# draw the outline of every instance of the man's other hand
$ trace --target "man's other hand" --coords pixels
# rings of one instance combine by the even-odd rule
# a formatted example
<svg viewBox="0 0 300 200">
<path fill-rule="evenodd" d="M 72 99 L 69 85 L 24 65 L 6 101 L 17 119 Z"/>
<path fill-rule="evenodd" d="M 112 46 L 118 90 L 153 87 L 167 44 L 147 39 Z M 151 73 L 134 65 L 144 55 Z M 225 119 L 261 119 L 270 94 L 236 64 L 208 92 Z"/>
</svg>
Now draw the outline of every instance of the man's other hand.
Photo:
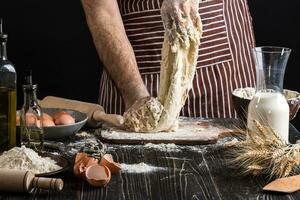
<svg viewBox="0 0 300 200">
<path fill-rule="evenodd" d="M 199 14 L 199 0 L 164 0 L 161 9 L 161 13 L 165 28 L 166 32 L 168 38 L 173 51 L 176 51 L 179 43 L 189 45 L 189 32 L 192 25 L 197 28 L 199 32 L 202 32 L 202 28 L 201 21 Z"/>
</svg>

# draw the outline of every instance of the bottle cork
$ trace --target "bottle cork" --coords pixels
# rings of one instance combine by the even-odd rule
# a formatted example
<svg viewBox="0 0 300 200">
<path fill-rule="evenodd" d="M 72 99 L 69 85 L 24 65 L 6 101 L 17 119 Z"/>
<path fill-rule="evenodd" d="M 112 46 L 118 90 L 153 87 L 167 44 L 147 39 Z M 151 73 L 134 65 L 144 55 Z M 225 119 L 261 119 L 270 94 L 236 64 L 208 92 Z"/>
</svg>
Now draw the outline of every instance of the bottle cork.
<svg viewBox="0 0 300 200">
<path fill-rule="evenodd" d="M 1 179 L 0 184 L 0 191 L 13 192 L 21 192 L 30 193 L 32 192 L 34 188 L 47 189 L 58 191 L 62 191 L 64 183 L 62 179 L 53 178 L 39 177 L 35 177 L 35 175 L 30 171 L 25 171 L 10 169 L 0 169 L 0 175 Z"/>
</svg>

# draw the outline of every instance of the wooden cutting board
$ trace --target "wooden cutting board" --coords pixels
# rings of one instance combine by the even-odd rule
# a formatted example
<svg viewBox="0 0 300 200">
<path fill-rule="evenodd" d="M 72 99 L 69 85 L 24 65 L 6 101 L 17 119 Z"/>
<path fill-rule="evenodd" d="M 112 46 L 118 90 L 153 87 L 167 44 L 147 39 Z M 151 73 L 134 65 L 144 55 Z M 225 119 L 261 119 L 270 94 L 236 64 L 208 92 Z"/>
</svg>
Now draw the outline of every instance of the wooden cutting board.
<svg viewBox="0 0 300 200">
<path fill-rule="evenodd" d="M 235 132 L 235 127 L 239 127 L 237 119 L 214 119 L 192 118 L 180 118 L 178 131 L 172 132 L 145 133 L 129 132 L 108 126 L 104 126 L 101 131 L 100 136 L 102 140 L 109 143 L 126 144 L 139 144 L 152 143 L 156 144 L 161 143 L 189 144 L 209 144 L 216 143 L 218 139 L 228 136 Z"/>
</svg>

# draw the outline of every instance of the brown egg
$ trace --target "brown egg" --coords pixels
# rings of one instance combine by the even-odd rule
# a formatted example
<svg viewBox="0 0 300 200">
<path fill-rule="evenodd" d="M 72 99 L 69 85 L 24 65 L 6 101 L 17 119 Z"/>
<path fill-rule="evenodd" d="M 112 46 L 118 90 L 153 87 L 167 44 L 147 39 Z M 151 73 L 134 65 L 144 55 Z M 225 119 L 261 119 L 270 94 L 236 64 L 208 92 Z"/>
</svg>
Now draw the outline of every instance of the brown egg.
<svg viewBox="0 0 300 200">
<path fill-rule="evenodd" d="M 102 165 L 108 167 L 111 172 L 112 173 L 116 173 L 120 171 L 121 169 L 121 167 L 119 163 L 114 162 L 111 154 L 106 154 L 101 158 L 100 165 Z"/>
<path fill-rule="evenodd" d="M 47 113 L 43 113 L 42 116 L 43 121 L 44 120 L 48 119 L 46 120 L 52 120 L 53 122 L 53 117 L 52 117 L 48 114 Z"/>
<path fill-rule="evenodd" d="M 26 122 L 27 126 L 36 126 L 40 127 L 40 120 L 38 120 L 36 116 L 32 113 L 26 113 Z M 16 116 L 16 125 L 19 126 L 20 124 L 20 117 L 19 112 Z M 53 123 L 49 122 L 46 122 L 46 124 L 50 124 L 48 125 L 49 127 L 51 123 L 52 124 L 54 124 L 53 126 L 55 125 L 54 122 Z"/>
<path fill-rule="evenodd" d="M 41 120 L 39 120 L 37 119 L 35 124 L 37 127 L 41 127 Z"/>
<path fill-rule="evenodd" d="M 20 126 L 20 117 L 18 113 L 16 116 L 16 125 L 19 126 Z"/>
<path fill-rule="evenodd" d="M 26 125 L 29 126 L 33 126 L 37 125 L 37 119 L 35 115 L 31 113 L 26 113 Z"/>
<path fill-rule="evenodd" d="M 55 124 L 53 120 L 49 119 L 42 118 L 43 126 L 44 127 L 48 127 L 55 126 Z"/>
<path fill-rule="evenodd" d="M 56 125 L 67 125 L 74 124 L 75 122 L 75 120 L 70 114 L 66 113 L 62 113 L 64 114 L 60 114 L 57 118 L 56 116 L 54 123 L 55 122 Z"/>
<path fill-rule="evenodd" d="M 98 187 L 102 186 L 106 186 L 109 182 L 111 178 L 111 173 L 109 169 L 105 166 L 97 165 L 93 165 L 89 167 L 88 167 L 85 172 L 86 179 L 90 185 L 91 184 L 93 186 Z"/>
<path fill-rule="evenodd" d="M 54 122 L 59 116 L 60 118 L 60 115 L 64 114 L 68 114 L 68 113 L 64 111 L 60 111 L 53 114 L 53 118 Z"/>
</svg>

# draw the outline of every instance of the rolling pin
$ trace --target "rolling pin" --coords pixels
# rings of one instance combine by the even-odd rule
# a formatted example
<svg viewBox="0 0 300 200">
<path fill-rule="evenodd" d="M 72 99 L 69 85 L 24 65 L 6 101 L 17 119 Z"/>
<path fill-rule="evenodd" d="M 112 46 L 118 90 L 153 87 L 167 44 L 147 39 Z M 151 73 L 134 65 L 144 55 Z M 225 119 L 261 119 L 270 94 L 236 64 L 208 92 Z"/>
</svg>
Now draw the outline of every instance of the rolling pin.
<svg viewBox="0 0 300 200">
<path fill-rule="evenodd" d="M 121 127 L 123 124 L 123 117 L 120 115 L 113 114 L 109 114 L 105 113 L 104 108 L 98 104 L 96 104 L 80 101 L 52 96 L 47 96 L 39 102 L 41 107 L 48 108 L 56 108 L 71 109 L 79 111 L 88 115 L 87 127 L 96 128 L 100 126 L 103 122 L 109 123 L 109 124 L 117 127 Z"/>
<path fill-rule="evenodd" d="M 0 191 L 11 192 L 25 192 L 29 193 L 33 191 L 34 188 L 47 189 L 51 189 L 57 191 L 61 191 L 63 188 L 64 183 L 61 179 L 51 178 L 39 177 L 35 177 L 35 176 L 32 172 L 28 171 L 15 170 L 11 169 L 0 169 L 0 175 L 1 179 L 0 184 Z"/>
</svg>

